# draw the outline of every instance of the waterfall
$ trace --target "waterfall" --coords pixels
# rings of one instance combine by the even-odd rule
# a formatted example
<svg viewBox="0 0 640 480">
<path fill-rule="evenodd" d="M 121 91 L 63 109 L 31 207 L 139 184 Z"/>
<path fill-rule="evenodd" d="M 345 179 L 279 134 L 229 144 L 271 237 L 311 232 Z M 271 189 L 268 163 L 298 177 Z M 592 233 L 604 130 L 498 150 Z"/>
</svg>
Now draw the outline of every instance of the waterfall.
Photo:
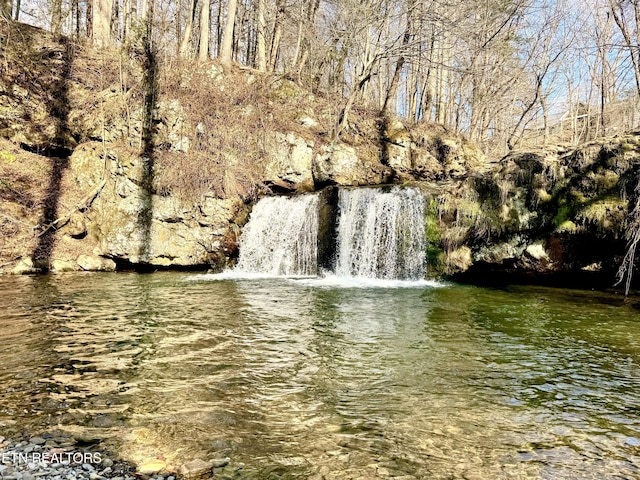
<svg viewBox="0 0 640 480">
<path fill-rule="evenodd" d="M 293 197 L 265 197 L 258 201 L 253 208 L 249 221 L 243 230 L 239 245 L 240 255 L 236 270 L 249 273 L 259 273 L 273 275 L 293 276 L 298 275 L 307 276 L 318 275 L 318 224 L 319 194 L 310 194 Z"/>
<path fill-rule="evenodd" d="M 417 189 L 393 187 L 389 189 L 373 188 L 345 189 L 339 190 L 339 213 L 337 231 L 337 255 L 335 271 L 336 275 L 343 276 L 390 279 L 415 280 L 424 278 L 426 271 L 426 242 L 424 226 L 424 200 Z"/>
<path fill-rule="evenodd" d="M 266 197 L 257 202 L 240 238 L 237 272 L 287 276 L 317 276 L 320 268 L 339 277 L 354 277 L 393 280 L 422 280 L 426 272 L 426 243 L 424 227 L 424 200 L 418 189 L 395 187 L 378 188 L 355 188 L 332 190 L 292 197 Z"/>
</svg>

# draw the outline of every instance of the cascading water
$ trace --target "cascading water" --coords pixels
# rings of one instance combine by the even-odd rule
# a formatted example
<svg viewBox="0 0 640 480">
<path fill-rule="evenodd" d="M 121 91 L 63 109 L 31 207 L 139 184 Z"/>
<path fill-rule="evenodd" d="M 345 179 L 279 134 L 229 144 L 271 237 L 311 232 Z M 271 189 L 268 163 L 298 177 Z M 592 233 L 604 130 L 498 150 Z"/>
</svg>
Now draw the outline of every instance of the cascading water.
<svg viewBox="0 0 640 480">
<path fill-rule="evenodd" d="M 239 245 L 240 255 L 236 270 L 241 272 L 288 276 L 310 276 L 318 274 L 318 226 L 319 196 L 314 194 L 291 197 L 266 197 L 259 200 L 253 208 L 249 221 L 243 230 Z"/>
<path fill-rule="evenodd" d="M 393 187 L 389 189 L 373 188 L 345 189 L 339 190 L 339 214 L 337 234 L 337 254 L 335 274 L 341 276 L 388 279 L 417 280 L 424 278 L 426 271 L 426 240 L 424 226 L 424 200 L 417 189 Z"/>
<path fill-rule="evenodd" d="M 395 280 L 422 280 L 426 272 L 426 242 L 424 228 L 424 201 L 418 189 L 395 187 L 378 188 L 339 189 L 337 196 L 318 194 L 311 194 L 292 197 L 266 197 L 256 203 L 240 239 L 240 256 L 235 272 L 288 276 L 316 276 L 319 268 L 334 265 L 333 271 L 337 277 Z M 329 208 L 329 215 L 325 207 L 337 204 L 337 209 Z"/>
</svg>

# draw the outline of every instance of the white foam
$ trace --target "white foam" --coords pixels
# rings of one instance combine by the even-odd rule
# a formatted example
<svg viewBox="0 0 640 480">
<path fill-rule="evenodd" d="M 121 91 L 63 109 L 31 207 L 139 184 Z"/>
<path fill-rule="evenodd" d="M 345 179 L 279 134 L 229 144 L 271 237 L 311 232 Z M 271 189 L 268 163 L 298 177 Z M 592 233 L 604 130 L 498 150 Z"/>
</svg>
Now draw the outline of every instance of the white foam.
<svg viewBox="0 0 640 480">
<path fill-rule="evenodd" d="M 323 277 L 307 278 L 289 278 L 289 280 L 297 284 L 308 286 L 326 288 L 382 288 L 386 289 L 409 288 L 440 288 L 448 286 L 446 283 L 433 280 L 409 280 L 383 279 L 363 277 L 352 277 L 331 275 L 327 275 Z"/>
<path fill-rule="evenodd" d="M 447 283 L 433 280 L 397 280 L 381 279 L 361 277 L 348 277 L 338 276 L 330 274 L 322 277 L 288 276 L 283 276 L 259 273 L 250 273 L 239 271 L 229 270 L 221 273 L 211 274 L 199 274 L 186 277 L 184 281 L 235 281 L 284 280 L 298 285 L 311 287 L 326 288 L 378 288 L 387 289 L 410 288 L 441 288 L 449 286 Z"/>
<path fill-rule="evenodd" d="M 187 281 L 218 281 L 235 280 L 239 281 L 248 280 L 271 280 L 275 279 L 280 280 L 284 279 L 307 278 L 310 277 L 298 276 L 285 276 L 267 273 L 257 273 L 238 270 L 227 270 L 220 273 L 210 274 L 202 274 L 192 275 L 184 279 Z"/>
</svg>

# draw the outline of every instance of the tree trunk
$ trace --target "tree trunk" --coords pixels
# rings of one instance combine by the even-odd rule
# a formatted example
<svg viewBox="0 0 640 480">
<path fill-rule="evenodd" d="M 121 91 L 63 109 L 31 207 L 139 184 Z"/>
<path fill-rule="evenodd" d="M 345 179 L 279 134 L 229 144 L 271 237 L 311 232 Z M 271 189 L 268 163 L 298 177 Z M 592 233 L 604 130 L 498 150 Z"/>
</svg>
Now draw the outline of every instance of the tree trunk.
<svg viewBox="0 0 640 480">
<path fill-rule="evenodd" d="M 92 35 L 94 47 L 105 48 L 110 45 L 111 33 L 112 0 L 95 0 L 92 18 Z"/>
<path fill-rule="evenodd" d="M 203 0 L 203 2 L 200 19 L 200 36 L 198 56 L 198 61 L 205 61 L 209 59 L 210 28 L 210 0 Z"/>
<path fill-rule="evenodd" d="M 52 33 L 56 34 L 60 34 L 62 29 L 62 21 L 63 23 L 62 14 L 62 0 L 53 0 L 51 5 L 52 11 L 51 25 L 51 29 Z"/>
<path fill-rule="evenodd" d="M 632 63 L 635 76 L 636 93 L 640 96 L 640 52 L 638 51 L 640 47 L 638 44 L 633 44 L 632 36 L 629 27 L 626 22 L 623 14 L 621 2 L 610 0 L 610 7 L 614 20 L 623 36 L 624 40 L 629 52 Z M 630 2 L 633 4 L 636 21 L 640 18 L 640 4 L 637 2 Z M 640 25 L 636 25 L 636 37 L 640 37 Z"/>
<path fill-rule="evenodd" d="M 347 100 L 346 104 L 343 108 L 339 116 L 335 131 L 335 139 L 338 140 L 342 132 L 348 123 L 348 117 L 353 106 L 356 100 L 364 88 L 371 78 L 373 70 L 379 58 L 373 57 L 366 61 L 362 67 L 361 72 L 358 76 L 358 80 L 355 87 L 352 90 Z"/>
<path fill-rule="evenodd" d="M 407 7 L 407 22 L 406 24 L 402 42 L 402 50 L 396 64 L 396 68 L 393 76 L 383 105 L 382 112 L 385 116 L 391 113 L 392 101 L 395 101 L 397 95 L 400 77 L 405 63 L 405 50 L 411 37 L 411 11 Z M 395 106 L 397 109 L 397 101 Z"/>
<path fill-rule="evenodd" d="M 86 34 L 87 38 L 93 39 L 93 0 L 87 0 L 85 17 L 86 29 Z"/>
<path fill-rule="evenodd" d="M 309 57 L 311 46 L 310 38 L 315 35 L 315 22 L 317 13 L 319 6 L 319 0 L 309 0 L 306 18 L 304 21 L 306 27 L 306 31 L 302 31 L 302 36 L 300 37 L 302 50 L 298 59 L 297 55 L 294 62 L 294 67 L 299 81 L 301 77 L 302 72 Z"/>
<path fill-rule="evenodd" d="M 267 66 L 266 49 L 266 38 L 265 11 L 266 9 L 265 0 L 258 0 L 257 23 L 257 45 L 256 66 L 259 71 L 266 71 Z"/>
<path fill-rule="evenodd" d="M 220 51 L 220 61 L 224 68 L 226 69 L 230 68 L 232 61 L 234 31 L 237 8 L 237 0 L 228 0 L 228 8 L 226 21 L 222 36 Z"/>
<path fill-rule="evenodd" d="M 216 26 L 216 50 L 215 54 L 218 58 L 220 54 L 221 41 L 222 33 L 222 22 L 223 4 L 222 0 L 218 0 L 218 6 Z"/>
<path fill-rule="evenodd" d="M 543 146 L 546 147 L 549 141 L 549 115 L 546 98 L 543 94 L 540 99 L 540 103 L 542 111 L 543 119 Z"/>
<path fill-rule="evenodd" d="M 439 41 L 435 41 L 436 55 L 436 62 L 438 65 L 433 78 L 434 83 L 433 94 L 433 100 L 435 108 L 434 120 L 439 123 L 443 124 L 447 124 L 447 109 L 445 105 L 445 89 L 447 81 L 447 72 L 444 67 L 446 62 L 448 61 L 445 57 L 445 50 L 449 47 L 446 43 L 446 36 L 443 32 L 443 38 Z"/>
<path fill-rule="evenodd" d="M 391 101 L 395 101 L 397 95 L 401 73 L 404 65 L 405 60 L 404 56 L 400 56 L 397 61 L 395 71 L 388 89 L 385 98 L 382 109 L 383 114 L 388 115 L 392 112 L 392 106 L 397 108 L 397 101 L 394 105 Z"/>
<path fill-rule="evenodd" d="M 182 0 L 177 0 L 176 5 L 176 9 L 174 18 L 175 24 L 176 52 L 175 50 L 176 57 L 180 57 L 180 46 L 182 35 L 182 24 L 181 13 L 183 6 Z M 129 0 L 125 0 L 128 2 Z"/>
<path fill-rule="evenodd" d="M 304 8 L 305 2 L 300 1 L 298 14 L 299 18 L 298 24 L 296 45 L 293 57 L 292 69 L 295 69 L 299 59 L 301 53 L 302 43 L 304 24 Z"/>
<path fill-rule="evenodd" d="M 243 64 L 255 66 L 256 64 L 256 40 L 253 35 L 254 33 L 251 23 L 247 18 L 249 16 L 246 9 L 241 17 L 240 26 L 240 32 L 246 32 L 245 43 L 246 50 Z M 241 63 L 239 46 L 240 42 L 238 37 L 236 48 L 236 53 L 235 58 L 237 63 Z"/>
<path fill-rule="evenodd" d="M 123 6 L 123 10 L 122 14 L 123 16 L 123 20 L 122 43 L 126 44 L 129 34 L 131 28 L 132 18 L 132 0 L 124 0 Z"/>
<path fill-rule="evenodd" d="M 120 1 L 116 0 L 112 2 L 112 12 L 110 25 L 112 38 L 120 39 L 120 28 L 119 30 L 120 22 L 120 7 L 119 2 Z"/>
<path fill-rule="evenodd" d="M 77 0 L 73 0 L 72 3 L 72 10 L 74 14 L 75 26 L 75 39 L 77 42 L 80 38 L 80 25 L 81 19 L 79 1 Z"/>
<path fill-rule="evenodd" d="M 195 19 L 196 11 L 196 0 L 191 0 L 190 3 L 189 14 L 187 18 L 186 23 L 183 34 L 179 49 L 179 56 L 184 59 L 188 58 L 191 44 L 191 40 L 193 25 Z"/>
<path fill-rule="evenodd" d="M 240 63 L 247 65 L 256 66 L 255 52 L 256 48 L 255 28 L 255 22 L 252 14 L 244 3 L 240 2 L 236 16 L 237 21 L 234 50 L 234 54 L 233 58 L 236 63 Z M 241 56 L 242 50 L 240 45 L 244 44 L 244 57 Z M 244 34 L 244 43 L 242 38 Z"/>
<path fill-rule="evenodd" d="M 274 72 L 276 67 L 280 43 L 282 35 L 282 18 L 284 17 L 285 9 L 285 5 L 284 0 L 276 0 L 276 11 L 271 45 L 268 66 L 268 72 Z"/>
<path fill-rule="evenodd" d="M 432 36 L 429 51 L 429 56 L 427 60 L 428 65 L 423 87 L 423 93 L 421 97 L 422 111 L 422 118 L 429 121 L 432 119 L 432 110 L 436 88 L 436 69 L 434 60 L 435 36 Z"/>
</svg>

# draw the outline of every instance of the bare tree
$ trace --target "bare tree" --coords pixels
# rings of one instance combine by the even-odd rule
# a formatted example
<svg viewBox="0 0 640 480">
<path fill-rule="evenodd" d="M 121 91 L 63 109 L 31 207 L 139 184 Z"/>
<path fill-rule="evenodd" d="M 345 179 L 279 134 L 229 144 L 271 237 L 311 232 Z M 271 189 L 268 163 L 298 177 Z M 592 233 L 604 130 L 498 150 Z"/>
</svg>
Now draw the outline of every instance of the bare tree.
<svg viewBox="0 0 640 480">
<path fill-rule="evenodd" d="M 189 10 L 185 26 L 180 43 L 179 50 L 179 56 L 184 59 L 188 58 L 190 52 L 191 44 L 191 40 L 193 29 L 193 24 L 195 20 L 196 12 L 196 0 L 190 0 Z"/>
<path fill-rule="evenodd" d="M 276 66 L 279 53 L 281 39 L 282 37 L 283 25 L 282 25 L 285 12 L 285 0 L 276 0 L 275 18 L 273 24 L 273 30 L 268 65 L 268 71 L 272 72 L 275 71 Z"/>
<path fill-rule="evenodd" d="M 227 69 L 231 66 L 232 61 L 233 47 L 234 33 L 237 8 L 237 0 L 228 0 L 227 7 L 227 16 L 225 26 L 222 35 L 222 39 L 220 49 L 220 54 L 219 56 L 221 64 Z"/>
<path fill-rule="evenodd" d="M 261 71 L 266 71 L 267 67 L 266 40 L 266 24 L 265 20 L 266 0 L 258 0 L 257 19 L 257 42 L 256 65 L 257 69 Z"/>
<path fill-rule="evenodd" d="M 86 35 L 88 39 L 93 39 L 93 0 L 87 0 L 86 5 L 85 17 L 86 29 Z"/>
<path fill-rule="evenodd" d="M 382 108 L 383 114 L 388 114 L 391 112 L 392 102 L 396 97 L 399 85 L 400 77 L 404 66 L 405 60 L 406 47 L 407 47 L 411 38 L 411 20 L 413 5 L 411 1 L 407 2 L 406 24 L 402 42 L 402 48 L 396 64 L 396 68 L 389 87 L 386 94 Z"/>
<path fill-rule="evenodd" d="M 637 92 L 640 97 L 640 2 L 637 0 L 609 0 L 610 4 L 610 10 L 617 25 L 623 37 L 633 68 Z"/>
<path fill-rule="evenodd" d="M 101 49 L 109 46 L 111 39 L 111 25 L 112 7 L 113 5 L 112 0 L 95 0 L 93 5 L 92 28 L 93 45 Z"/>
<path fill-rule="evenodd" d="M 538 25 L 531 25 L 530 41 L 522 43 L 524 47 L 520 56 L 523 60 L 522 67 L 523 72 L 528 72 L 531 79 L 524 92 L 516 92 L 522 106 L 520 113 L 515 115 L 512 125 L 505 128 L 510 129 L 506 142 L 508 148 L 513 150 L 517 138 L 523 134 L 520 128 L 532 119 L 532 114 L 540 107 L 545 115 L 545 143 L 547 125 L 545 109 L 549 79 L 557 70 L 556 65 L 562 58 L 569 47 L 573 42 L 573 31 L 558 33 L 565 9 L 562 1 L 555 1 L 550 4 L 543 3 L 542 21 L 538 18 Z"/>
<path fill-rule="evenodd" d="M 354 0 L 346 0 L 339 3 L 339 9 L 332 29 L 338 35 L 337 43 L 349 46 L 354 55 L 350 62 L 353 66 L 349 70 L 348 75 L 351 79 L 346 102 L 339 115 L 334 135 L 337 139 L 348 123 L 348 116 L 355 103 L 378 68 L 382 59 L 392 57 L 400 53 L 403 47 L 404 32 L 403 23 L 406 19 L 403 9 L 395 2 L 387 1 L 382 5 L 374 0 L 368 0 L 361 2 Z M 402 33 L 398 33 L 398 24 Z M 389 28 L 393 23 L 395 28 Z"/>
<path fill-rule="evenodd" d="M 62 8 L 62 0 L 52 0 L 51 5 L 51 31 L 55 34 L 60 34 L 62 30 L 63 17 Z"/>
<path fill-rule="evenodd" d="M 296 73 L 299 80 L 306 65 L 310 54 L 311 44 L 311 40 L 315 35 L 315 21 L 320 2 L 319 0 L 310 0 L 306 1 L 300 1 L 300 14 L 297 39 L 292 68 Z"/>
<path fill-rule="evenodd" d="M 200 37 L 198 55 L 198 60 L 205 61 L 209 59 L 210 30 L 210 0 L 203 0 L 200 18 Z"/>
</svg>

